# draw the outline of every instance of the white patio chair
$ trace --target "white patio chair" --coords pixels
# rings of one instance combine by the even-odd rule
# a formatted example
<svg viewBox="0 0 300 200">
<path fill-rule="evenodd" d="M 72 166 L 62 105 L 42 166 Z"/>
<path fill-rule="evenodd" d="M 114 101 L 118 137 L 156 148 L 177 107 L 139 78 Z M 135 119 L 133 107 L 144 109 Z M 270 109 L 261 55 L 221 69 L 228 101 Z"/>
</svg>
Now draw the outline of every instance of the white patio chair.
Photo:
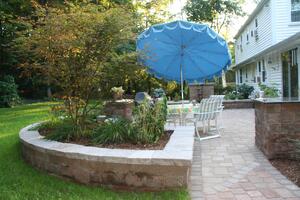
<svg viewBox="0 0 300 200">
<path fill-rule="evenodd" d="M 218 116 L 220 112 L 219 106 L 220 104 L 219 99 L 215 98 L 206 98 L 208 99 L 203 99 L 195 110 L 194 113 L 195 119 L 194 124 L 196 132 L 197 135 L 200 140 L 210 139 L 218 137 L 220 137 L 220 133 L 217 120 Z M 205 124 L 207 123 L 208 124 L 211 120 L 215 120 L 216 124 L 215 125 L 216 129 L 216 133 L 214 134 L 211 133 L 208 126 L 208 132 L 206 132 L 206 128 Z M 209 136 L 201 138 L 198 128 L 199 121 L 200 122 L 202 122 L 203 126 L 203 132 L 206 133 L 210 134 Z"/>
<path fill-rule="evenodd" d="M 225 95 L 212 95 L 208 98 L 215 99 L 216 99 L 216 100 L 218 103 L 219 114 L 216 116 L 215 121 L 215 126 L 218 126 L 218 130 L 223 130 L 222 121 L 222 114 L 224 107 L 223 103 Z M 211 128 L 210 123 L 209 121 L 209 128 Z M 219 125 L 218 123 L 219 121 Z"/>
<path fill-rule="evenodd" d="M 224 106 L 223 107 L 223 103 L 225 96 L 226 95 L 212 95 L 208 98 L 217 99 L 219 103 L 219 105 L 218 105 L 220 110 L 223 110 Z"/>
</svg>

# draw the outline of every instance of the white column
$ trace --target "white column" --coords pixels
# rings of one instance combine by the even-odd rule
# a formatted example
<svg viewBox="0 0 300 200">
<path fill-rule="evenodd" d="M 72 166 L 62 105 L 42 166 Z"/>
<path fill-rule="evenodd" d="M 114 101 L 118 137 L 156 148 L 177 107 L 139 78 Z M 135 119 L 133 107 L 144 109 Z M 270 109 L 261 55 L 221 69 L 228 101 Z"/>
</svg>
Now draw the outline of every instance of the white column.
<svg viewBox="0 0 300 200">
<path fill-rule="evenodd" d="M 239 75 L 238 77 L 239 70 L 237 68 L 235 72 L 236 80 L 236 85 L 240 84 L 239 83 Z"/>
<path fill-rule="evenodd" d="M 226 79 L 226 75 L 223 69 L 222 74 L 222 86 L 225 87 L 227 86 Z"/>
</svg>

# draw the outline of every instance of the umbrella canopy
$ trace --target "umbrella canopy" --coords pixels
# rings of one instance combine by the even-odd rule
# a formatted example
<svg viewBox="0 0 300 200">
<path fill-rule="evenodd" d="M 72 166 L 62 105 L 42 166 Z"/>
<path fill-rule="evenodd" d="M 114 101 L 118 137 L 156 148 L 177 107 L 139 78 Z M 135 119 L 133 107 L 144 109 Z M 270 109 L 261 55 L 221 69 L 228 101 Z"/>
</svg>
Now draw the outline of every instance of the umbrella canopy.
<svg viewBox="0 0 300 200">
<path fill-rule="evenodd" d="M 231 63 L 231 58 L 226 41 L 214 31 L 206 25 L 194 23 L 179 20 L 168 23 L 160 24 L 152 26 L 138 36 L 137 45 L 137 49 L 140 53 L 140 60 L 144 65 L 148 67 L 149 71 L 157 77 L 175 81 L 183 83 L 183 80 L 190 82 L 199 81 L 197 82 L 202 82 L 215 76 L 220 76 L 223 70 L 226 70 Z"/>
</svg>

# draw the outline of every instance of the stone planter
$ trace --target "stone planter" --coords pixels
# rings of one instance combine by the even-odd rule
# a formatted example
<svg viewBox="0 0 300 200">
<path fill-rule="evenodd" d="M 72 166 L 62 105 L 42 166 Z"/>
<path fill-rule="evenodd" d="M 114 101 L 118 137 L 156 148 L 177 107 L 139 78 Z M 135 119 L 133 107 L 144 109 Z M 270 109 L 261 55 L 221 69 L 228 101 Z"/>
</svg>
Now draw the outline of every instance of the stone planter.
<svg viewBox="0 0 300 200">
<path fill-rule="evenodd" d="M 125 99 L 121 100 L 113 101 L 106 102 L 105 106 L 104 107 L 104 111 L 105 115 L 109 116 L 113 116 L 113 117 L 117 116 L 125 118 L 131 120 L 132 118 L 132 113 L 134 106 L 134 101 L 130 99 Z"/>
<path fill-rule="evenodd" d="M 123 99 L 123 93 L 114 93 L 113 96 L 114 101 L 121 100 Z"/>
<path fill-rule="evenodd" d="M 105 185 L 114 188 L 119 188 L 133 190 L 151 190 L 155 191 L 169 189 L 179 188 L 188 186 L 193 155 L 194 135 L 194 127 L 177 127 L 166 146 L 163 150 L 138 150 L 112 149 L 92 147 L 46 140 L 36 131 L 29 131 L 36 124 L 25 127 L 21 130 L 19 135 L 21 140 L 22 154 L 24 159 L 33 166 L 64 178 L 88 185 Z"/>
</svg>

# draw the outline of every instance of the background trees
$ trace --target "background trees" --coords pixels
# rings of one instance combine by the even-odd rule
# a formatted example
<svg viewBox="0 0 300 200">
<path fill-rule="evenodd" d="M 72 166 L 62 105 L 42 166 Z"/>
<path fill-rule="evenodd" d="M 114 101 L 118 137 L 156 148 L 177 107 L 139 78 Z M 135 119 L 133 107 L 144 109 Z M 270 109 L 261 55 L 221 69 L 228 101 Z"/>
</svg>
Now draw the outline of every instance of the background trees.
<svg viewBox="0 0 300 200">
<path fill-rule="evenodd" d="M 58 80 L 51 75 L 48 70 L 66 57 L 62 57 L 67 53 L 63 51 L 70 43 L 70 37 L 74 35 L 78 36 L 94 22 L 93 18 L 85 21 L 81 21 L 82 14 L 86 12 L 92 12 L 96 15 L 118 8 L 133 16 L 134 20 L 130 26 L 132 27 L 131 36 L 127 41 L 122 41 L 110 54 L 110 59 L 106 61 L 105 68 L 102 69 L 102 78 L 100 82 L 102 96 L 107 98 L 111 95 L 109 91 L 111 87 L 123 85 L 126 93 L 131 94 L 137 91 L 144 91 L 151 92 L 150 87 L 161 87 L 165 85 L 164 81 L 155 79 L 136 63 L 135 46 L 136 36 L 148 26 L 168 18 L 169 14 L 166 10 L 168 4 L 172 0 L 152 0 L 148 1 L 122 0 L 99 0 L 95 1 L 85 0 L 57 0 L 53 1 L 45 0 L 39 0 L 23 1 L 19 0 L 13 1 L 0 0 L 0 81 L 6 75 L 12 75 L 18 85 L 20 95 L 26 98 L 41 98 L 49 96 L 53 93 L 59 92 L 61 88 L 57 86 Z M 73 12 L 75 20 L 61 17 L 67 13 Z M 120 21 L 129 22 L 125 19 L 119 18 Z M 64 35 L 59 31 L 64 31 L 67 30 Z M 75 15 L 76 12 L 81 13 L 81 15 Z M 58 41 L 63 42 L 58 45 Z M 77 59 L 73 58 L 73 63 Z"/>
<path fill-rule="evenodd" d="M 86 119 L 89 110 L 89 101 L 93 98 L 97 97 L 101 89 L 101 83 L 107 67 L 118 66 L 120 61 L 125 62 L 124 55 L 127 55 L 126 49 L 125 45 L 135 38 L 134 30 L 133 16 L 124 9 L 117 7 L 99 12 L 99 8 L 97 5 L 89 4 L 71 7 L 67 10 L 63 10 L 52 8 L 48 10 L 47 19 L 42 21 L 43 25 L 31 31 L 29 35 L 21 39 L 23 50 L 31 56 L 23 66 L 24 71 L 34 72 L 44 77 L 48 83 L 57 87 L 57 91 L 64 100 L 64 107 L 74 124 L 81 126 Z M 118 73 L 114 73 L 115 76 L 119 77 Z"/>
<path fill-rule="evenodd" d="M 245 14 L 242 10 L 241 4 L 245 1 L 243 0 L 187 0 L 187 4 L 184 8 L 188 17 L 188 19 L 197 22 L 207 23 L 214 29 L 219 33 L 220 33 L 223 28 L 229 25 L 234 18 L 234 17 L 238 16 L 242 16 Z"/>
<path fill-rule="evenodd" d="M 72 39 L 90 37 L 90 28 L 96 23 L 93 17 L 88 19 L 83 16 L 88 15 L 97 16 L 117 9 L 121 9 L 132 17 L 130 24 L 131 29 L 130 34 L 126 41 L 120 39 L 118 45 L 109 52 L 109 59 L 102 62 L 101 66 L 97 64 L 101 71 L 102 78 L 99 82 L 102 97 L 110 98 L 110 87 L 122 85 L 128 95 L 133 94 L 138 91 L 145 91 L 151 93 L 154 88 L 163 87 L 171 97 L 175 97 L 180 88 L 174 83 L 167 83 L 152 76 L 143 68 L 136 63 L 135 42 L 137 35 L 152 24 L 161 22 L 171 19 L 170 14 L 167 10 L 171 0 L 65 0 L 36 0 L 26 1 L 16 0 L 12 1 L 0 0 L 0 81 L 7 75 L 13 76 L 18 87 L 18 91 L 21 96 L 27 98 L 43 98 L 52 93 L 61 93 L 62 88 L 57 83 L 68 80 L 62 78 L 54 77 L 48 70 L 59 65 L 61 76 L 65 75 L 64 66 L 59 63 L 68 59 L 69 65 L 87 65 L 86 57 L 82 58 L 83 47 L 87 41 Z M 240 0 L 229 1 L 223 0 L 211 1 L 197 0 L 189 0 L 185 9 L 189 19 L 194 21 L 207 22 L 221 30 L 225 26 L 229 24 L 233 16 L 241 14 L 240 9 Z M 68 47 L 78 47 L 76 56 Z M 122 12 L 119 19 L 128 24 L 127 17 L 122 18 Z M 103 37 L 98 34 L 93 37 Z M 95 56 L 96 53 L 89 56 Z M 101 57 L 100 53 L 97 58 Z"/>
</svg>

